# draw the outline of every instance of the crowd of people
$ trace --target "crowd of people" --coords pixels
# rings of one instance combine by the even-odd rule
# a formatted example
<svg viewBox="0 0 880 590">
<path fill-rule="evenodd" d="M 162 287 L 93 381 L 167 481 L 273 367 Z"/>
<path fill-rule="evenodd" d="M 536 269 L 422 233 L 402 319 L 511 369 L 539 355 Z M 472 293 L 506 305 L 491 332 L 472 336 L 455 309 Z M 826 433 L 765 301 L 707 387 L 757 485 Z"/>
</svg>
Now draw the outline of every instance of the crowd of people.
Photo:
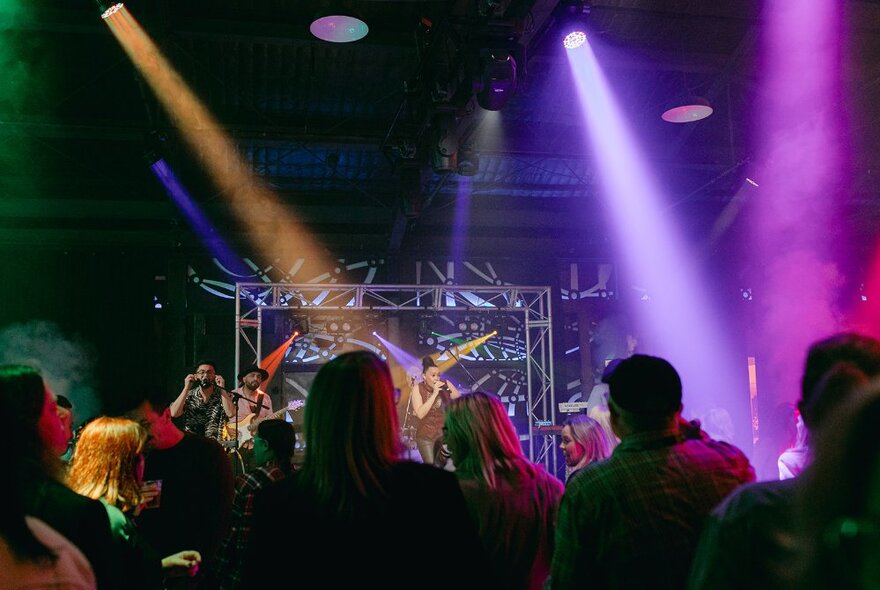
<svg viewBox="0 0 880 590">
<path fill-rule="evenodd" d="M 0 588 L 198 588 L 343 587 L 355 580 L 364 587 L 551 589 L 584 588 L 872 588 L 880 586 L 880 466 L 876 430 L 880 412 L 880 341 L 854 334 L 842 334 L 814 344 L 807 353 L 799 409 L 806 431 L 801 441 L 809 450 L 798 474 L 785 480 L 754 483 L 755 471 L 742 450 L 681 419 L 683 383 L 674 367 L 664 359 L 637 353 L 608 367 L 602 379 L 608 390 L 599 401 L 600 414 L 570 416 L 561 427 L 560 446 L 566 467 L 565 482 L 524 456 L 520 438 L 498 396 L 481 390 L 463 394 L 425 357 L 421 381 L 410 390 L 422 463 L 404 459 L 391 373 L 385 362 L 367 350 L 342 354 L 321 366 L 308 392 L 303 435 L 308 443 L 302 465 L 293 464 L 294 426 L 272 415 L 271 398 L 259 389 L 268 375 L 257 366 L 240 373 L 238 388 L 228 391 L 213 362 L 199 362 L 173 402 L 157 390 L 144 390 L 120 415 L 96 417 L 83 428 L 73 445 L 69 415 L 36 369 L 19 365 L 0 366 L 0 412 L 9 418 L 13 482 L 0 488 Z M 257 417 L 249 423 L 250 459 L 237 483 L 223 442 L 240 414 Z M 438 469 L 440 448 L 448 464 Z"/>
</svg>

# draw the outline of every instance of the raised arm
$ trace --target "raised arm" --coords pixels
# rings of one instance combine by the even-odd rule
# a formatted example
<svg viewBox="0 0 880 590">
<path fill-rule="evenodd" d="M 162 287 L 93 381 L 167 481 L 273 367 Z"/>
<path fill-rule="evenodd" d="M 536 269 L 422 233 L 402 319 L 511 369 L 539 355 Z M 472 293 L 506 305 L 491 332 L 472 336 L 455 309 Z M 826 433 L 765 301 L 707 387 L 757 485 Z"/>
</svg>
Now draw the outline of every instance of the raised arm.
<svg viewBox="0 0 880 590">
<path fill-rule="evenodd" d="M 418 384 L 414 385 L 411 391 L 412 407 L 414 414 L 420 419 L 424 418 L 427 415 L 439 394 L 440 389 L 439 388 L 440 383 L 438 382 L 428 400 L 423 400 L 420 392 L 420 388 Z"/>
<path fill-rule="evenodd" d="M 231 393 L 225 389 L 225 380 L 221 375 L 217 374 L 215 377 L 215 382 L 221 396 L 221 402 L 227 417 L 228 416 L 235 417 L 235 405 L 233 402 Z"/>
<path fill-rule="evenodd" d="M 172 417 L 177 417 L 182 416 L 185 405 L 186 398 L 191 387 L 196 378 L 195 374 L 188 374 L 185 378 L 183 388 L 176 399 L 169 405 L 170 412 Z"/>
<path fill-rule="evenodd" d="M 450 390 L 450 395 L 451 399 L 455 399 L 460 398 L 461 394 L 453 384 L 448 380 L 446 380 L 445 383 Z"/>
</svg>

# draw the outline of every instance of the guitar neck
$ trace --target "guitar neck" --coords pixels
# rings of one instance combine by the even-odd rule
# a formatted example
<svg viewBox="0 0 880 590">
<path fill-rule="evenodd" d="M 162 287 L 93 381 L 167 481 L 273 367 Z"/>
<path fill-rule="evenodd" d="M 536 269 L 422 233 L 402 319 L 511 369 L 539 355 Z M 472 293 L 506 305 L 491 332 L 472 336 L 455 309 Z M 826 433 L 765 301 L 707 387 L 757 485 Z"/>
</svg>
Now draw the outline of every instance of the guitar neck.
<svg viewBox="0 0 880 590">
<path fill-rule="evenodd" d="M 285 406 L 273 413 L 264 417 L 256 417 L 253 419 L 262 421 L 262 420 L 283 418 L 285 413 L 289 411 L 295 411 L 299 407 L 290 407 L 289 405 L 285 405 Z"/>
<path fill-rule="evenodd" d="M 273 413 L 265 418 L 263 419 L 278 419 L 283 417 L 284 415 L 288 410 L 286 406 L 281 409 Z"/>
</svg>

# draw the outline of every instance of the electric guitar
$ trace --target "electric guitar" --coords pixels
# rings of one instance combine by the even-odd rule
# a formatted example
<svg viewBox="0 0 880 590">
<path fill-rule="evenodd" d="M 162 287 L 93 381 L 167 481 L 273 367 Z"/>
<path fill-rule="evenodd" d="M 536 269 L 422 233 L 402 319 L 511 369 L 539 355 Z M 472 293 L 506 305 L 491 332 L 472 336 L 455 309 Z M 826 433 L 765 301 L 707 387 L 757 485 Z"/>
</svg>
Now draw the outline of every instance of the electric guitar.
<svg viewBox="0 0 880 590">
<path fill-rule="evenodd" d="M 296 412 L 302 409 L 305 404 L 305 400 L 295 400 L 288 403 L 286 406 L 275 412 L 266 416 L 258 417 L 254 412 L 238 420 L 237 428 L 235 422 L 231 421 L 227 424 L 227 431 L 234 442 L 237 432 L 237 446 L 240 447 L 247 442 L 251 440 L 256 432 L 256 427 L 261 421 L 269 419 L 278 419 L 283 417 L 286 412 Z"/>
</svg>

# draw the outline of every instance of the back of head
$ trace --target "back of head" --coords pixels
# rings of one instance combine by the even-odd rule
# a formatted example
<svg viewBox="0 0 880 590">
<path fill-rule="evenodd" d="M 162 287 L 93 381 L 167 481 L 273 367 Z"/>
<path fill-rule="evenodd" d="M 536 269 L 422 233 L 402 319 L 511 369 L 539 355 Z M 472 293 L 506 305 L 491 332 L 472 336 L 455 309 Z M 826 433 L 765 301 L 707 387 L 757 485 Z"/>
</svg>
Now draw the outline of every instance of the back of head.
<svg viewBox="0 0 880 590">
<path fill-rule="evenodd" d="M 630 414 L 650 418 L 672 417 L 681 408 L 682 386 L 679 375 L 669 362 L 661 358 L 637 354 L 621 361 L 603 377 L 603 381 L 609 385 L 609 399 L 619 408 Z"/>
<path fill-rule="evenodd" d="M 268 446 L 272 451 L 279 467 L 283 471 L 288 473 L 291 469 L 291 460 L 294 452 L 295 442 L 295 431 L 293 425 L 283 420 L 278 419 L 262 420 L 257 427 L 257 435 L 266 442 Z"/>
<path fill-rule="evenodd" d="M 853 389 L 844 382 L 848 377 L 859 381 L 855 372 L 861 372 L 867 379 L 880 375 L 880 341 L 870 337 L 852 333 L 842 333 L 815 343 L 809 349 L 805 365 L 801 390 L 802 397 L 799 406 L 805 423 L 812 430 L 820 424 L 830 408 L 840 405 Z M 834 382 L 822 382 L 837 364 L 839 377 Z"/>
<path fill-rule="evenodd" d="M 496 471 L 500 468 L 512 471 L 521 469 L 524 463 L 522 450 L 516 432 L 503 406 L 497 397 L 481 391 L 477 391 L 453 400 L 448 405 L 445 416 L 446 440 L 456 467 L 456 473 L 461 477 L 482 479 L 489 487 L 496 487 Z"/>
<path fill-rule="evenodd" d="M 34 368 L 18 365 L 1 365 L 0 370 L 0 413 L 9 420 L 7 431 L 10 437 L 6 449 L 8 453 L 5 468 L 14 476 L 0 486 L 0 536 L 16 559 L 23 560 L 34 560 L 55 557 L 54 552 L 35 537 L 25 522 L 28 488 L 22 485 L 22 478 L 27 474 L 48 476 L 51 470 L 48 464 L 50 454 L 38 431 L 38 425 L 44 402 L 45 392 L 42 377 Z"/>
<path fill-rule="evenodd" d="M 157 378 L 146 376 L 145 377 L 127 385 L 125 389 L 114 399 L 107 409 L 107 413 L 114 415 L 125 415 L 140 407 L 148 402 L 152 410 L 159 414 L 169 407 L 174 394 L 170 394 Z"/>
<path fill-rule="evenodd" d="M 369 351 L 357 351 L 344 354 L 332 360 L 321 368 L 311 386 L 305 409 L 305 420 L 306 453 L 300 480 L 313 489 L 319 500 L 344 508 L 357 496 L 364 497 L 381 488 L 380 477 L 399 458 L 400 446 L 392 380 L 388 367 L 379 357 Z"/>
<path fill-rule="evenodd" d="M 573 469 L 578 469 L 588 464 L 610 457 L 612 450 L 612 444 L 603 426 L 596 420 L 586 415 L 578 414 L 569 417 L 563 422 L 563 426 L 569 426 L 573 440 L 584 448 L 584 456 Z"/>
<path fill-rule="evenodd" d="M 141 500 L 137 469 L 147 441 L 147 431 L 137 423 L 128 419 L 103 416 L 91 421 L 81 432 L 68 474 L 68 485 L 78 493 L 94 499 L 102 498 L 124 511 L 132 510 Z"/>
<path fill-rule="evenodd" d="M 17 466 L 25 466 L 31 470 L 45 471 L 50 468 L 46 462 L 50 453 L 40 435 L 38 426 L 45 399 L 45 387 L 42 377 L 36 369 L 21 365 L 2 365 L 0 369 L 0 414 L 9 419 L 7 431 L 10 448 L 7 447 L 13 466 L 12 473 L 18 473 Z"/>
<path fill-rule="evenodd" d="M 877 434 L 877 425 L 880 421 L 880 387 L 876 381 L 869 390 L 860 389 L 827 415 L 815 443 L 815 459 L 804 478 L 801 519 L 805 555 L 803 577 L 813 587 L 876 588 L 879 564 L 876 558 L 877 538 L 877 499 L 880 494 L 880 438 Z"/>
</svg>

